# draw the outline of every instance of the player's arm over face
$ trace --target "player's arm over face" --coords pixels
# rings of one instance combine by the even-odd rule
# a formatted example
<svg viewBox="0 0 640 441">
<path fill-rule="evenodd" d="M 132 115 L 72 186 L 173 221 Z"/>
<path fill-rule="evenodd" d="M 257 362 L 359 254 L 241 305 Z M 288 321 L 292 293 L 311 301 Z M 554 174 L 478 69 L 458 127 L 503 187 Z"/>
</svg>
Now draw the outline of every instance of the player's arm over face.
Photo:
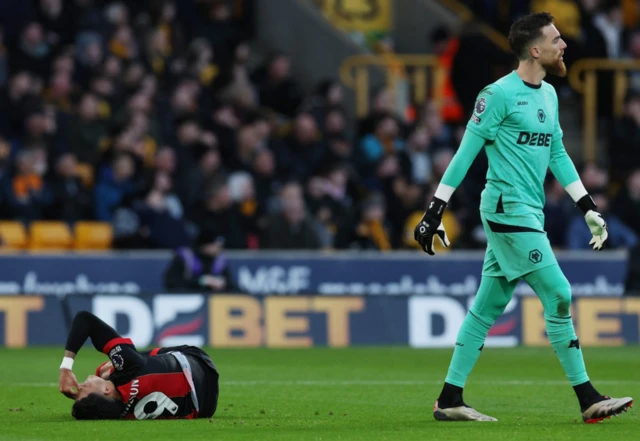
<svg viewBox="0 0 640 441">
<path fill-rule="evenodd" d="M 123 338 L 110 326 L 90 312 L 82 311 L 75 315 L 66 343 L 63 362 L 60 371 L 60 391 L 68 397 L 73 398 L 77 392 L 78 385 L 72 371 L 73 361 L 76 355 L 89 337 L 94 347 L 99 351 L 108 355 L 113 366 L 120 369 L 135 369 L 144 362 L 143 358 L 135 349 L 131 340 Z"/>
</svg>

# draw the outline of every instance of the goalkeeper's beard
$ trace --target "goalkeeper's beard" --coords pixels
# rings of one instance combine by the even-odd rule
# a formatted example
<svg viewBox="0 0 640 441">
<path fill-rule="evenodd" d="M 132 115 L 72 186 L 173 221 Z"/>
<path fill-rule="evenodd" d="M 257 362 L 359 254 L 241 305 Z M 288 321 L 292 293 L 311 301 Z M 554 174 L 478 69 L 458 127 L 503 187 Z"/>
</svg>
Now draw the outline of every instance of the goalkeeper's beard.
<svg viewBox="0 0 640 441">
<path fill-rule="evenodd" d="M 560 56 L 551 63 L 543 64 L 543 67 L 547 73 L 560 77 L 566 77 L 567 73 L 566 65 L 561 58 L 563 56 Z"/>
</svg>

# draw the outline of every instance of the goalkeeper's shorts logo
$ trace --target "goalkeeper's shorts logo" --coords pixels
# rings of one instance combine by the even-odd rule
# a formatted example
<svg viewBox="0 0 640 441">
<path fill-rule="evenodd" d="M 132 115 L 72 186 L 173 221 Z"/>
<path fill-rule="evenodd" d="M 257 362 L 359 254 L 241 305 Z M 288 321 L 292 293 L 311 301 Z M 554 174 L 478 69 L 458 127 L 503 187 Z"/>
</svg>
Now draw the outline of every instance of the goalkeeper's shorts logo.
<svg viewBox="0 0 640 441">
<path fill-rule="evenodd" d="M 529 255 L 529 259 L 532 263 L 537 264 L 541 262 L 543 257 L 543 255 L 539 250 L 535 249 L 530 251 Z"/>
</svg>

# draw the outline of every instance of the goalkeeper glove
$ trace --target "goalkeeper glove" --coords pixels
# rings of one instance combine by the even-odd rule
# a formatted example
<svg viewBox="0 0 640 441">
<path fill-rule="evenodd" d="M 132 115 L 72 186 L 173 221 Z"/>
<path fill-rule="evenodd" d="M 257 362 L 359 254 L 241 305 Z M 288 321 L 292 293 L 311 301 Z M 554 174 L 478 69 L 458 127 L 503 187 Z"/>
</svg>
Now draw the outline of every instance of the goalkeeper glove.
<svg viewBox="0 0 640 441">
<path fill-rule="evenodd" d="M 595 250 L 601 250 L 608 237 L 608 231 L 606 223 L 600 214 L 596 210 L 597 207 L 590 195 L 584 195 L 577 203 L 578 207 L 583 211 L 586 222 L 593 236 L 589 244 Z"/>
<path fill-rule="evenodd" d="M 443 246 L 448 247 L 450 243 L 442 222 L 442 215 L 447 204 L 446 202 L 434 197 L 430 203 L 427 210 L 420 221 L 415 228 L 414 233 L 414 238 L 420 245 L 424 251 L 430 255 L 434 255 L 433 247 L 434 237 L 438 237 Z"/>
</svg>

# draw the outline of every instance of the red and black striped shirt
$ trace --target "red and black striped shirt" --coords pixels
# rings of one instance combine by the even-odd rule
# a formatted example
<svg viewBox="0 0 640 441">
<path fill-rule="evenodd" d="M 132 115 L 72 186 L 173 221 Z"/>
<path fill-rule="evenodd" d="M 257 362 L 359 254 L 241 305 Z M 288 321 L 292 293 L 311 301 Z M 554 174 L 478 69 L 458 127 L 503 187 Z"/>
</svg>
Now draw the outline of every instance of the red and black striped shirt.
<svg viewBox="0 0 640 441">
<path fill-rule="evenodd" d="M 113 366 L 113 370 L 109 378 L 115 385 L 126 407 L 124 418 L 131 419 L 185 419 L 197 418 L 198 414 L 193 402 L 191 394 L 191 387 L 185 376 L 182 367 L 174 356 L 164 350 L 156 349 L 147 354 L 139 353 L 130 339 L 120 338 L 114 338 L 105 345 L 102 352 L 108 356 Z"/>
</svg>

